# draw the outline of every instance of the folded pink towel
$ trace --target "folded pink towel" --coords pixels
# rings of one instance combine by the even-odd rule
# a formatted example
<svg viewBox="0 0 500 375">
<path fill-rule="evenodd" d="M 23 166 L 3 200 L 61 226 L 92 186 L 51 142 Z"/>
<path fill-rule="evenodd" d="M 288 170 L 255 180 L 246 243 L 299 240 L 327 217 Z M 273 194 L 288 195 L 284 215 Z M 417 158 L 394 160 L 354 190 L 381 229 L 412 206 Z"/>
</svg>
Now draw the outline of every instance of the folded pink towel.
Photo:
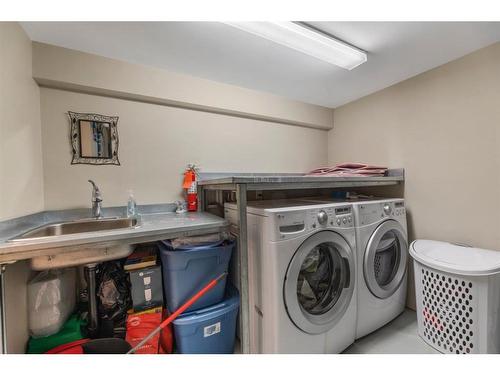
<svg viewBox="0 0 500 375">
<path fill-rule="evenodd" d="M 377 177 L 384 176 L 389 168 L 383 167 L 370 165 L 366 164 L 356 163 L 343 163 L 330 167 L 323 167 L 315 169 L 311 171 L 306 175 L 311 176 L 327 176 L 332 177 L 336 176 L 341 177 Z"/>
</svg>

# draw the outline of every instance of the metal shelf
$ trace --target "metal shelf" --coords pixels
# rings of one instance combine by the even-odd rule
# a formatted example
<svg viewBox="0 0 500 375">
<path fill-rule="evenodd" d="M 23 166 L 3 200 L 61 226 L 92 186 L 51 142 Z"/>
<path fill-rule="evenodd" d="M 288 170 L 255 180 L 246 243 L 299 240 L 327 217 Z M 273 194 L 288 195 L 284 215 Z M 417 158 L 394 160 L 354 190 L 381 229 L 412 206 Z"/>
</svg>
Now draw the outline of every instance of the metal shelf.
<svg viewBox="0 0 500 375">
<path fill-rule="evenodd" d="M 250 353 L 249 317 L 250 309 L 248 298 L 248 255 L 247 232 L 247 191 L 279 190 L 318 189 L 367 187 L 396 185 L 404 182 L 404 169 L 390 169 L 385 177 L 345 177 L 307 176 L 303 174 L 291 174 L 261 173 L 257 174 L 247 173 L 207 173 L 201 174 L 198 184 L 198 194 L 200 201 L 200 209 L 205 210 L 206 199 L 205 195 L 206 191 L 236 191 L 236 204 L 239 222 L 238 235 L 240 274 L 240 327 L 241 353 Z"/>
<path fill-rule="evenodd" d="M 387 176 L 381 177 L 339 177 L 317 176 L 306 176 L 302 174 L 232 174 L 210 173 L 202 174 L 198 185 L 207 190 L 236 190 L 236 186 L 240 184 L 245 184 L 248 191 L 257 190 L 278 190 L 301 189 L 311 189 L 334 188 L 374 186 L 394 185 L 404 181 L 404 169 L 393 169 L 388 171 Z"/>
</svg>

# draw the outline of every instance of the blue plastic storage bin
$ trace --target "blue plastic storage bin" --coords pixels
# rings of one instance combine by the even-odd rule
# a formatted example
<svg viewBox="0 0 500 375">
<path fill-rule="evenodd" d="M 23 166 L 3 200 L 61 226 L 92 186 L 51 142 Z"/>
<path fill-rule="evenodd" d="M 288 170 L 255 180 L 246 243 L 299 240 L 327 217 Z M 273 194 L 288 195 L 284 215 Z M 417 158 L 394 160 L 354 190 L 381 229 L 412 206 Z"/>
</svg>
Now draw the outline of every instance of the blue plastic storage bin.
<svg viewBox="0 0 500 375">
<path fill-rule="evenodd" d="M 207 308 L 188 313 L 183 314 L 173 322 L 174 333 L 177 353 L 184 354 L 232 354 L 234 351 L 234 345 L 236 333 L 236 326 L 239 303 L 239 296 L 237 290 L 232 287 L 228 287 L 228 292 L 225 299 L 220 303 Z"/>
<path fill-rule="evenodd" d="M 235 241 L 227 240 L 199 246 L 179 248 L 173 249 L 170 240 L 159 241 L 160 255 L 162 264 L 164 289 L 167 309 L 172 312 L 177 309 L 191 297 L 213 279 L 228 270 L 228 266 L 231 256 L 232 251 L 235 245 Z M 224 278 L 212 289 L 195 302 L 186 312 L 197 310 L 212 305 L 219 303 L 224 297 L 225 286 L 227 278 Z"/>
</svg>

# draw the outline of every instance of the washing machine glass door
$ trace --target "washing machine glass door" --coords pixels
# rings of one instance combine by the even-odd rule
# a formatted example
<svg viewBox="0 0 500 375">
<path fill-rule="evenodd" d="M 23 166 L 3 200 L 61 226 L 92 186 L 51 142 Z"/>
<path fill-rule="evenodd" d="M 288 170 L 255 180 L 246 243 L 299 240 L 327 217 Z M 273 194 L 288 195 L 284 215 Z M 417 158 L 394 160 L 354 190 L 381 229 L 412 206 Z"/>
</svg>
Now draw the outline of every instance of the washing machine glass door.
<svg viewBox="0 0 500 375">
<path fill-rule="evenodd" d="M 378 226 L 369 240 L 364 255 L 364 274 L 366 283 L 370 291 L 377 297 L 382 299 L 387 298 L 395 292 L 404 278 L 406 270 L 408 249 L 407 246 L 407 237 L 401 225 L 396 220 L 387 220 Z"/>
<path fill-rule="evenodd" d="M 343 237 L 337 233 L 330 231 L 323 231 L 315 234 L 304 241 L 294 255 L 288 267 L 284 284 L 284 298 L 287 311 L 290 318 L 296 326 L 307 333 L 318 334 L 328 331 L 344 314 L 351 301 L 354 285 L 354 270 L 353 253 L 349 245 Z"/>
</svg>

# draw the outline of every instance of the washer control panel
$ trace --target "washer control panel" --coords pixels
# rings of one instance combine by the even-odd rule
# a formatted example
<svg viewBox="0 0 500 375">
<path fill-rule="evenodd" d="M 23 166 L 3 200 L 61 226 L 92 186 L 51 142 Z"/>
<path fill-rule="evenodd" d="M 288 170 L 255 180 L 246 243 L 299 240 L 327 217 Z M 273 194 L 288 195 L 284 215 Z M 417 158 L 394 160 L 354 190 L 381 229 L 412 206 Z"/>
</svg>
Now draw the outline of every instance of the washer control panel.
<svg viewBox="0 0 500 375">
<path fill-rule="evenodd" d="M 317 215 L 317 220 L 320 225 L 326 225 L 328 221 L 328 215 L 324 210 L 320 210 Z"/>
<path fill-rule="evenodd" d="M 311 222 L 311 229 L 319 228 L 334 227 L 353 227 L 353 214 L 351 206 L 341 206 L 339 207 L 327 207 L 317 210 L 310 210 L 309 215 Z"/>
<path fill-rule="evenodd" d="M 350 228 L 354 226 L 353 213 L 352 206 L 332 206 L 331 207 L 325 206 L 301 210 L 287 211 L 280 212 L 273 215 L 276 227 L 276 233 L 275 238 L 281 240 L 295 237 L 302 234 L 306 231 L 312 231 L 320 229 L 333 228 Z"/>
<path fill-rule="evenodd" d="M 351 227 L 354 225 L 353 222 L 353 218 L 352 207 L 350 206 L 341 206 L 343 207 L 338 207 L 334 209 L 335 215 L 335 222 L 332 221 L 332 225 L 336 224 L 336 226 L 343 227 Z"/>
<path fill-rule="evenodd" d="M 383 210 L 386 215 L 390 215 L 392 212 L 392 208 L 390 204 L 388 203 L 384 203 L 383 208 Z"/>
</svg>

